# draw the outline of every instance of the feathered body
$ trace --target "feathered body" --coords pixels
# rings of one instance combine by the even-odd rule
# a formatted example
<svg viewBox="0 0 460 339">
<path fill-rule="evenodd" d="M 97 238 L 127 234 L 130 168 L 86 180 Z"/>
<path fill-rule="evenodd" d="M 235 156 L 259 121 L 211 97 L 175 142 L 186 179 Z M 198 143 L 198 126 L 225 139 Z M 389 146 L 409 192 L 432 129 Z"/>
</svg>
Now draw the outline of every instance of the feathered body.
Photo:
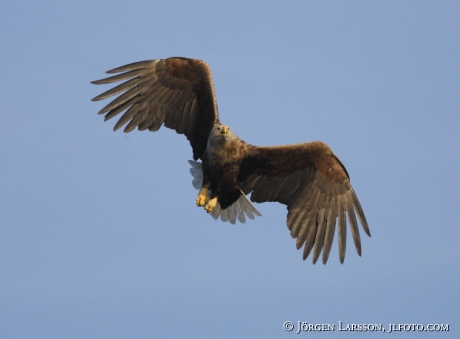
<svg viewBox="0 0 460 339">
<path fill-rule="evenodd" d="M 134 129 L 156 131 L 162 124 L 186 136 L 192 147 L 194 160 L 202 159 L 202 163 L 191 161 L 195 187 L 201 190 L 196 200 L 197 206 L 203 206 L 213 217 L 234 223 L 238 220 L 245 223 L 245 215 L 252 219 L 260 214 L 245 197 L 250 193 L 252 202 L 276 201 L 286 205 L 288 210 L 287 225 L 293 238 L 297 239 L 296 245 L 298 249 L 304 246 L 304 260 L 313 249 L 313 263 L 323 252 L 323 263 L 327 262 L 338 221 L 339 247 L 340 262 L 344 261 L 346 238 L 346 220 L 348 218 L 357 253 L 361 256 L 361 245 L 356 214 L 366 234 L 371 235 L 359 201 L 350 183 L 348 174 L 344 166 L 325 143 L 318 141 L 292 145 L 261 147 L 251 145 L 241 140 L 226 126 L 221 124 L 218 114 L 216 96 L 209 66 L 201 60 L 182 58 L 170 58 L 134 63 L 114 69 L 107 73 L 124 73 L 91 83 L 104 84 L 124 80 L 128 81 L 92 99 L 99 100 L 124 92 L 101 110 L 99 114 L 106 113 L 105 121 L 125 111 L 115 126 L 115 130 L 127 123 L 125 133 Z"/>
<path fill-rule="evenodd" d="M 222 209 L 225 209 L 233 204 L 241 196 L 241 191 L 238 180 L 241 164 L 243 160 L 249 153 L 252 146 L 241 140 L 226 127 L 220 124 L 216 124 L 210 134 L 205 152 L 202 159 L 203 163 L 203 187 L 209 189 L 212 193 L 211 197 L 216 197 Z"/>
</svg>

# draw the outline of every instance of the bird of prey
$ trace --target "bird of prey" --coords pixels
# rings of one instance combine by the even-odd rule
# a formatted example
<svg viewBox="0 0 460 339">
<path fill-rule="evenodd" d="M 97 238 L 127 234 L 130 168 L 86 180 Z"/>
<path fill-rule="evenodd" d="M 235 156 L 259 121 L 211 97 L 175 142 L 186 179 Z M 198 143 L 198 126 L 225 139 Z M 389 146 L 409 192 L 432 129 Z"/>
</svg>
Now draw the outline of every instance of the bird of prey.
<svg viewBox="0 0 460 339">
<path fill-rule="evenodd" d="M 325 143 L 317 141 L 291 145 L 264 147 L 254 146 L 241 140 L 225 125 L 220 123 L 216 98 L 210 67 L 202 60 L 178 57 L 164 59 L 136 62 L 107 71 L 108 74 L 119 74 L 92 82 L 97 85 L 126 81 L 91 100 L 97 101 L 121 94 L 98 112 L 108 120 L 124 112 L 115 125 L 114 131 L 125 125 L 124 132 L 129 132 L 134 129 L 156 131 L 163 125 L 185 135 L 191 144 L 194 161 L 190 161 L 194 186 L 200 190 L 195 204 L 202 207 L 216 219 L 220 217 L 224 221 L 241 222 L 260 214 L 246 197 L 250 193 L 251 202 L 278 202 L 287 206 L 287 226 L 296 242 L 297 249 L 303 248 L 304 261 L 313 250 L 313 264 L 317 261 L 321 253 L 323 263 L 327 263 L 337 223 L 340 263 L 344 262 L 346 246 L 346 224 L 348 219 L 356 250 L 361 256 L 361 244 L 356 215 L 366 234 L 370 236 L 368 225 L 360 203 L 351 185 L 347 171 L 342 163 Z"/>
</svg>

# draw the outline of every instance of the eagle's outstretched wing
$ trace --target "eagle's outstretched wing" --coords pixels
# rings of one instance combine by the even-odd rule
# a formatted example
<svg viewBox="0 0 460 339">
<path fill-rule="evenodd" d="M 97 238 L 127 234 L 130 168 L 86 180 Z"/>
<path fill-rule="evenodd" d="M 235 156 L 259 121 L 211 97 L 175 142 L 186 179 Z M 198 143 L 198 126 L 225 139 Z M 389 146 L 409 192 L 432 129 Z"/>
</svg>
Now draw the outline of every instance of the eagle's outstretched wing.
<svg viewBox="0 0 460 339">
<path fill-rule="evenodd" d="M 115 126 L 114 131 L 130 121 L 123 131 L 129 132 L 134 129 L 155 131 L 159 129 L 163 123 L 167 127 L 173 129 L 178 133 L 185 134 L 193 149 L 193 156 L 195 160 L 199 159 L 205 151 L 209 134 L 215 123 L 219 122 L 217 105 L 210 68 L 205 62 L 200 60 L 174 57 L 166 59 L 142 61 L 119 67 L 105 73 L 124 73 L 100 80 L 90 82 L 94 84 L 106 84 L 125 80 L 129 80 L 117 86 L 92 99 L 94 101 L 102 100 L 118 94 L 123 93 L 99 111 L 99 115 L 106 113 L 104 120 L 108 120 L 126 110 Z"/>
<path fill-rule="evenodd" d="M 351 185 L 345 168 L 326 144 L 317 141 L 302 144 L 270 147 L 254 147 L 250 153 L 243 159 L 238 180 L 240 186 L 245 194 L 252 192 L 251 199 L 254 202 L 276 201 L 286 205 L 288 210 L 287 225 L 293 238 L 297 238 L 296 246 L 299 250 L 304 245 L 303 260 L 307 258 L 313 248 L 313 262 L 316 262 L 322 250 L 323 252 L 323 264 L 327 262 L 331 248 L 338 217 L 338 237 L 340 262 L 344 262 L 346 246 L 346 213 L 348 218 L 356 249 L 361 256 L 361 245 L 356 213 L 366 234 L 371 235 L 363 211 L 356 195 Z"/>
</svg>

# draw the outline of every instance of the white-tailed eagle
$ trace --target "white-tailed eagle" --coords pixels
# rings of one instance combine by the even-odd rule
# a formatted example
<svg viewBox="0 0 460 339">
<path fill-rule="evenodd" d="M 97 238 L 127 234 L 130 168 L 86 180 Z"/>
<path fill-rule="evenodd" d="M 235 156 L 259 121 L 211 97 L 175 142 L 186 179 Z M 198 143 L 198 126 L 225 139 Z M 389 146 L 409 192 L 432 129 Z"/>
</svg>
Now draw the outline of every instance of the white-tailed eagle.
<svg viewBox="0 0 460 339">
<path fill-rule="evenodd" d="M 129 132 L 134 129 L 156 131 L 163 125 L 185 135 L 192 146 L 194 161 L 201 158 L 201 162 L 191 161 L 194 187 L 201 189 L 195 203 L 202 207 L 216 219 L 220 216 L 223 221 L 245 222 L 245 216 L 252 218 L 259 213 L 245 196 L 251 192 L 251 202 L 279 202 L 288 206 L 287 226 L 296 242 L 297 250 L 304 246 L 303 255 L 304 261 L 313 249 L 313 264 L 317 261 L 322 251 L 322 262 L 327 263 L 337 223 L 340 262 L 344 262 L 346 246 L 346 219 L 348 219 L 356 250 L 361 256 L 361 244 L 356 215 L 366 233 L 370 237 L 368 225 L 359 201 L 350 183 L 348 174 L 344 166 L 332 151 L 325 143 L 318 141 L 292 145 L 265 147 L 253 146 L 240 139 L 219 120 L 217 104 L 210 68 L 203 60 L 176 57 L 166 59 L 142 61 L 115 68 L 106 73 L 121 73 L 92 83 L 97 85 L 126 81 L 91 100 L 97 101 L 121 94 L 98 112 L 108 120 L 123 112 L 114 129 L 114 131 L 127 124 L 123 131 Z"/>
</svg>

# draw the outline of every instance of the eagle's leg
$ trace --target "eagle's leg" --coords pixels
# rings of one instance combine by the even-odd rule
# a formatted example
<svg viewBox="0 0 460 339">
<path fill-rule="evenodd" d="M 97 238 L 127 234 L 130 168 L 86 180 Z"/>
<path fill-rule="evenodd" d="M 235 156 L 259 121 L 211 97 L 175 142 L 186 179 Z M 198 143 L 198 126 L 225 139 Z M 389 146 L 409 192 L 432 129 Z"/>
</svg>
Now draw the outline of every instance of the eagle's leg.
<svg viewBox="0 0 460 339">
<path fill-rule="evenodd" d="M 198 197 L 196 199 L 196 203 L 198 207 L 203 206 L 208 202 L 210 197 L 208 195 L 208 189 L 204 187 L 203 187 L 199 193 Z"/>
<path fill-rule="evenodd" d="M 205 207 L 205 209 L 208 213 L 212 213 L 214 210 L 217 204 L 217 198 L 215 197 L 208 201 Z"/>
</svg>

